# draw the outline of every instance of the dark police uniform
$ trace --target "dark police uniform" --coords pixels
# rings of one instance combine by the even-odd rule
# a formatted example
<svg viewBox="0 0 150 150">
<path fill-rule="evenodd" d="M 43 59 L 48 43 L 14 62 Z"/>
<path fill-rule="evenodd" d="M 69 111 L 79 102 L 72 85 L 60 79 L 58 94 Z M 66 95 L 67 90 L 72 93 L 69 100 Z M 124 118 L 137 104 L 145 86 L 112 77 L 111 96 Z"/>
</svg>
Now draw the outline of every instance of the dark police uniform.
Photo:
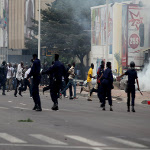
<svg viewBox="0 0 150 150">
<path fill-rule="evenodd" d="M 47 70 L 46 73 L 49 74 L 53 73 L 53 79 L 52 88 L 50 90 L 51 97 L 53 102 L 55 106 L 58 106 L 58 102 L 59 92 L 61 88 L 62 82 L 62 76 L 65 76 L 65 68 L 63 64 L 59 61 L 57 61 L 59 60 L 55 61 L 54 65 Z"/>
<path fill-rule="evenodd" d="M 125 74 L 126 75 L 128 75 L 127 92 L 127 98 L 128 96 L 127 103 L 128 108 L 130 105 L 130 93 L 132 96 L 132 106 L 136 105 L 135 104 L 134 102 L 135 98 L 135 79 L 137 79 L 138 78 L 137 73 L 135 69 L 130 69 L 126 71 Z"/>
<path fill-rule="evenodd" d="M 107 68 L 104 72 L 103 76 L 102 85 L 102 96 L 103 100 L 102 104 L 105 108 L 105 104 L 106 94 L 107 94 L 109 105 L 112 106 L 112 102 L 111 91 L 113 83 L 113 77 L 112 72 L 110 68 Z"/>
<path fill-rule="evenodd" d="M 42 71 L 42 75 L 46 75 L 45 74 L 49 75 L 49 86 L 47 86 L 43 88 L 43 92 L 51 89 L 53 85 L 54 77 L 53 72 L 49 72 L 49 69 L 50 71 L 53 65 L 47 70 L 46 71 Z"/>
<path fill-rule="evenodd" d="M 101 84 L 103 80 L 103 76 L 99 81 L 99 77 L 100 78 L 103 73 L 104 75 L 104 69 L 100 68 L 102 67 L 100 66 L 97 73 L 98 77 L 97 76 L 98 88 L 98 97 L 101 103 L 102 103 L 103 99 L 102 94 L 103 90 L 102 89 L 102 84 Z"/>
<path fill-rule="evenodd" d="M 36 108 L 37 106 L 40 110 L 41 108 L 41 103 L 39 93 L 39 86 L 41 78 L 40 72 L 41 68 L 41 64 L 39 59 L 35 59 L 33 62 L 33 65 L 29 74 L 27 78 L 31 78 L 29 77 L 33 76 L 32 85 L 32 95 Z"/>
<path fill-rule="evenodd" d="M 5 65 L 3 63 L 0 67 L 0 86 L 4 87 L 3 88 L 3 90 L 2 94 L 5 95 L 6 83 L 7 69 Z"/>
</svg>

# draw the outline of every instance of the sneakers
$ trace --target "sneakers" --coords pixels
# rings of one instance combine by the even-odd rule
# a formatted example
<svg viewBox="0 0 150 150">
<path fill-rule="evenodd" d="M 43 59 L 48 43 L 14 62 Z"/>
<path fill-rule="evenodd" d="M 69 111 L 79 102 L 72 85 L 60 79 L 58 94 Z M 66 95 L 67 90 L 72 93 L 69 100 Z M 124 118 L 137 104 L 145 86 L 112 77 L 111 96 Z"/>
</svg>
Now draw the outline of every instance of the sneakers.
<svg viewBox="0 0 150 150">
<path fill-rule="evenodd" d="M 62 98 L 62 94 L 60 92 L 59 97 L 61 100 Z"/>
<path fill-rule="evenodd" d="M 68 96 L 65 96 L 65 98 L 68 98 Z"/>
<path fill-rule="evenodd" d="M 83 87 L 81 87 L 80 94 L 82 93 L 83 89 Z"/>
<path fill-rule="evenodd" d="M 78 97 L 74 97 L 74 99 L 78 99 Z"/>
<path fill-rule="evenodd" d="M 75 98 L 71 97 L 68 99 L 72 100 Z"/>
<path fill-rule="evenodd" d="M 17 97 L 16 93 L 15 95 L 14 93 L 14 97 Z"/>
<path fill-rule="evenodd" d="M 92 99 L 88 98 L 87 101 L 92 101 Z"/>
<path fill-rule="evenodd" d="M 135 112 L 135 110 L 136 109 L 132 108 L 132 112 Z"/>
</svg>

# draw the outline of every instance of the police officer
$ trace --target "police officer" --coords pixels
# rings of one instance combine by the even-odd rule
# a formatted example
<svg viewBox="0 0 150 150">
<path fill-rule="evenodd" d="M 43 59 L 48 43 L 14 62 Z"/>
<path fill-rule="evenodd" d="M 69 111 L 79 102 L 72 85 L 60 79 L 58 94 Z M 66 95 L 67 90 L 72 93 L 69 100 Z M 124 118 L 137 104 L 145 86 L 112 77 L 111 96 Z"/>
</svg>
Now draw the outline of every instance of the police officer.
<svg viewBox="0 0 150 150">
<path fill-rule="evenodd" d="M 129 76 L 128 77 L 127 88 L 127 111 L 130 112 L 130 94 L 132 97 L 132 104 L 131 102 L 132 108 L 132 112 L 135 112 L 134 106 L 135 104 L 135 80 L 136 80 L 138 88 L 139 92 L 140 91 L 138 78 L 137 73 L 135 69 L 135 64 L 132 60 L 130 64 L 130 69 L 128 69 L 125 73 L 120 76 L 120 78 L 124 76 L 125 75 Z"/>
<path fill-rule="evenodd" d="M 100 101 L 101 104 L 103 101 L 102 92 L 103 92 L 102 88 L 102 84 L 101 84 L 103 80 L 104 68 L 104 63 L 102 62 L 100 67 L 99 68 L 97 75 L 98 74 L 97 82 L 98 84 L 98 97 Z M 102 108 L 102 105 L 101 106 Z"/>
<path fill-rule="evenodd" d="M 40 98 L 39 93 L 39 86 L 41 78 L 40 72 L 41 68 L 41 64 L 39 59 L 37 58 L 37 54 L 33 54 L 33 63 L 30 73 L 28 74 L 27 79 L 31 77 L 32 76 L 33 76 L 32 87 L 32 95 L 35 105 L 33 109 L 34 110 L 38 111 L 42 111 Z"/>
<path fill-rule="evenodd" d="M 52 88 L 50 90 L 51 97 L 54 104 L 52 108 L 52 110 L 58 111 L 57 110 L 59 109 L 58 104 L 59 91 L 60 91 L 62 83 L 62 77 L 65 76 L 65 68 L 61 62 L 59 60 L 59 55 L 57 54 L 55 54 L 55 61 L 54 65 L 47 70 L 46 73 L 47 74 L 53 73 L 53 79 Z"/>
<path fill-rule="evenodd" d="M 0 84 L 3 88 L 3 90 L 2 95 L 6 95 L 5 92 L 6 86 L 6 82 L 7 70 L 6 61 L 3 61 L 1 66 L 0 67 Z"/>
<path fill-rule="evenodd" d="M 113 86 L 113 77 L 111 67 L 111 62 L 107 62 L 106 67 L 108 68 L 104 71 L 102 83 L 102 89 L 101 87 L 102 91 L 101 94 L 102 92 L 102 105 L 104 112 L 105 110 L 105 105 L 106 95 L 107 93 L 108 100 L 110 107 L 110 111 L 113 111 L 112 106 L 112 101 L 111 90 Z"/>
<path fill-rule="evenodd" d="M 50 79 L 49 86 L 44 87 L 43 90 L 43 95 L 44 93 L 44 92 L 51 89 L 53 85 L 53 80 L 54 82 L 53 77 L 53 72 L 49 72 L 51 73 L 49 75 L 47 71 L 48 71 L 49 70 L 43 71 L 42 70 L 42 75 L 48 74 L 49 76 L 49 81 Z M 53 61 L 51 67 L 50 65 L 50 69 L 54 64 L 54 61 Z"/>
</svg>

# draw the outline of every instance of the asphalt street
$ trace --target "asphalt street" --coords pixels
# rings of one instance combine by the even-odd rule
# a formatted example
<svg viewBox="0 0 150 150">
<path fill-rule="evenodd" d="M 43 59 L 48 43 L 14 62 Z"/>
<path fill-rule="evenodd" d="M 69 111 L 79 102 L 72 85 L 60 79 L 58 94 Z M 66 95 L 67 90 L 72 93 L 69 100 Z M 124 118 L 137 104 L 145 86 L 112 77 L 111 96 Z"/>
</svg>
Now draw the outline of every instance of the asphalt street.
<svg viewBox="0 0 150 150">
<path fill-rule="evenodd" d="M 86 100 L 86 98 L 79 95 L 79 98 L 75 100 L 70 100 L 67 98 L 62 98 L 62 100 L 59 100 L 59 111 L 51 111 L 52 103 L 48 92 L 44 96 L 41 92 L 41 99 L 43 110 L 42 112 L 37 112 L 32 110 L 33 106 L 33 100 L 29 98 L 29 94 L 27 90 L 27 92 L 23 93 L 23 97 L 14 97 L 13 92 L 5 93 L 8 95 L 4 96 L 0 95 L 0 150 L 45 150 L 113 150 L 150 150 L 150 106 L 146 105 L 136 105 L 135 109 L 137 113 L 127 112 L 126 104 L 122 101 L 113 101 L 113 107 L 114 111 L 110 112 L 107 104 L 106 111 L 104 111 L 100 108 L 100 104 L 97 98 L 93 98 L 93 101 L 90 102 Z M 26 120 L 30 119 L 34 122 L 19 122 L 19 120 Z"/>
</svg>

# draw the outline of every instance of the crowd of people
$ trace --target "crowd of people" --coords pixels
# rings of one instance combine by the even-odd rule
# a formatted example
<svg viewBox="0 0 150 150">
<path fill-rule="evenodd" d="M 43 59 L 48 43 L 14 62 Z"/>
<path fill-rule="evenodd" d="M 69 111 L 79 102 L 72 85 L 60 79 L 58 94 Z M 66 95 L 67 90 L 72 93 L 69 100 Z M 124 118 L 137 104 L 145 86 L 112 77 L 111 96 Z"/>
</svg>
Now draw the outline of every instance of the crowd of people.
<svg viewBox="0 0 150 150">
<path fill-rule="evenodd" d="M 14 96 L 17 97 L 17 92 L 22 97 L 22 92 L 27 90 L 27 86 L 29 89 L 30 97 L 33 98 L 34 104 L 33 110 L 42 111 L 41 102 L 39 92 L 39 85 L 41 81 L 41 76 L 49 76 L 49 85 L 43 88 L 43 95 L 46 90 L 50 90 L 51 98 L 53 102 L 52 110 L 56 111 L 59 109 L 58 104 L 58 98 L 62 97 L 63 94 L 67 98 L 66 91 L 69 87 L 69 93 L 70 99 L 79 99 L 76 95 L 76 84 L 74 80 L 75 76 L 75 63 L 69 64 L 67 68 L 59 61 L 59 55 L 55 53 L 55 62 L 54 60 L 49 68 L 41 69 L 41 63 L 36 54 L 33 54 L 33 59 L 31 59 L 31 66 L 24 66 L 23 62 L 17 65 L 12 66 L 10 63 L 8 65 L 4 60 L 0 68 L 0 87 L 2 87 L 2 95 L 6 95 L 5 90 L 9 91 L 14 89 Z M 111 90 L 114 88 L 113 83 L 113 77 L 111 67 L 111 62 L 106 63 L 106 70 L 105 67 L 105 63 L 103 60 L 98 69 L 96 76 L 93 76 L 94 63 L 92 63 L 87 76 L 87 87 L 81 87 L 80 93 L 84 91 L 88 92 L 88 101 L 92 101 L 92 93 L 96 91 L 101 104 L 100 106 L 105 112 L 105 105 L 107 99 L 110 106 L 110 111 L 113 111 L 112 106 L 112 101 Z M 128 112 L 130 112 L 130 93 L 132 96 L 132 112 L 135 112 L 134 106 L 135 94 L 135 80 L 137 81 L 138 89 L 140 91 L 138 80 L 137 73 L 135 69 L 135 63 L 131 61 L 130 66 L 131 68 L 124 73 L 121 77 L 128 74 L 127 97 L 128 97 L 127 104 Z M 97 82 L 94 88 L 92 82 L 92 78 L 97 78 Z M 71 91 L 73 86 L 74 93 Z"/>
</svg>

